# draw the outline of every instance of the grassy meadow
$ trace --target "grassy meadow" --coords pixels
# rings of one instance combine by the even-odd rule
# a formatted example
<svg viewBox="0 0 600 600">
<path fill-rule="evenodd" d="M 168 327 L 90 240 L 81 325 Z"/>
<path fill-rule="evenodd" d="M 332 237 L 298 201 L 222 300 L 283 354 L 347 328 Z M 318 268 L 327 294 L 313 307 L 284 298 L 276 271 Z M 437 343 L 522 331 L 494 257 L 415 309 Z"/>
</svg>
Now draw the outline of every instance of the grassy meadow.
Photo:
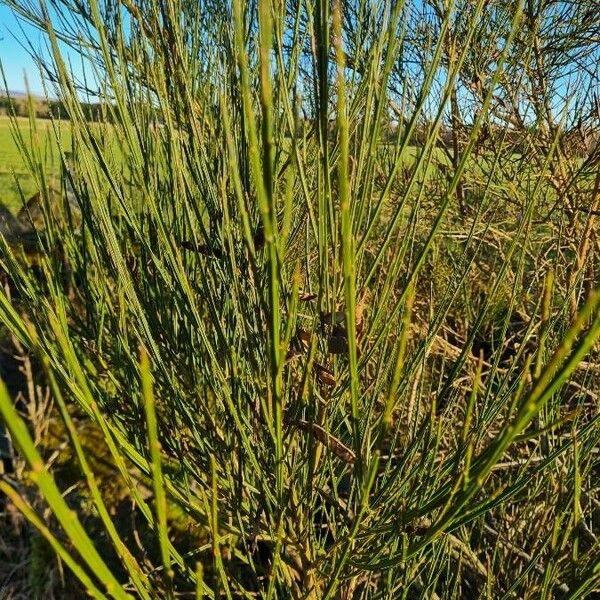
<svg viewBox="0 0 600 600">
<path fill-rule="evenodd" d="M 51 121 L 38 119 L 37 124 L 37 140 L 33 141 L 30 136 L 30 126 L 29 119 L 22 117 L 17 117 L 13 122 L 9 116 L 0 116 L 0 200 L 8 207 L 13 210 L 18 210 L 22 205 L 23 198 L 26 200 L 39 190 L 31 171 L 13 136 L 11 122 L 15 124 L 20 128 L 29 147 L 33 144 L 39 144 L 44 160 L 44 166 L 50 178 L 60 176 L 60 157 L 58 151 L 58 141 Z M 67 124 L 58 125 L 60 132 L 60 144 L 64 151 L 70 151 L 70 132 Z"/>
<path fill-rule="evenodd" d="M 52 14 L 20 0 L 0 0 L 45 34 L 51 54 L 44 56 L 67 120 L 55 131 L 49 121 L 0 118 L 0 199 L 17 214 L 17 235 L 0 236 L 0 379 L 0 598 L 8 600 L 78 598 L 104 599 L 485 600 L 594 598 L 600 590 L 600 236 L 600 113 L 596 114 L 598 37 L 593 0 L 569 3 L 486 1 L 213 2 L 56 2 Z M 86 86 L 70 71 L 67 45 L 91 66 Z M 39 188 L 39 197 L 22 210 L 11 172 L 17 173 L 25 200 Z M 98 100 L 91 123 L 80 101 L 91 89 Z M 58 147 L 72 154 L 61 178 Z M 23 144 L 12 141 L 9 126 L 21 126 Z"/>
</svg>

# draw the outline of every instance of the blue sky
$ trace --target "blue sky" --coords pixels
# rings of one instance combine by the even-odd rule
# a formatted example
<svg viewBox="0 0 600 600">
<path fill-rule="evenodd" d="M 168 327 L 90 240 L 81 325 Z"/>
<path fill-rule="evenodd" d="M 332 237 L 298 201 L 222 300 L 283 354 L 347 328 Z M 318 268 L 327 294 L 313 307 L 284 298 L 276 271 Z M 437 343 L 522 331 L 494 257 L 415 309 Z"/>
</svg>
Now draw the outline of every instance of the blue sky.
<svg viewBox="0 0 600 600">
<path fill-rule="evenodd" d="M 0 3 L 0 60 L 4 69 L 9 89 L 15 91 L 24 91 L 24 71 L 26 72 L 30 88 L 33 93 L 42 93 L 43 89 L 38 68 L 26 51 L 20 44 L 18 40 L 23 40 L 25 35 L 31 41 L 36 49 L 43 49 L 43 37 L 36 29 L 22 22 L 18 21 L 10 9 Z M 23 32 L 19 27 L 20 22 Z"/>
</svg>

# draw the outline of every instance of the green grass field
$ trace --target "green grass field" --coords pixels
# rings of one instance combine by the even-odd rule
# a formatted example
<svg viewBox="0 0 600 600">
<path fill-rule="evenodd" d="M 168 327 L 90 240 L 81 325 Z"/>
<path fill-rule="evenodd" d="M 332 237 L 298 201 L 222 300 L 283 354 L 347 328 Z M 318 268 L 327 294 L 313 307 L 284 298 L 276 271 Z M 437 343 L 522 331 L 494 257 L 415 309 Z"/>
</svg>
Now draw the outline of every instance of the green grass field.
<svg viewBox="0 0 600 600">
<path fill-rule="evenodd" d="M 13 128 L 10 117 L 0 115 L 0 201 L 13 210 L 18 209 L 22 201 L 21 193 L 26 199 L 38 190 L 34 177 L 32 176 L 13 133 Z M 41 144 L 43 158 L 44 156 L 46 163 L 47 175 L 57 175 L 60 170 L 60 160 L 51 120 L 37 120 L 38 140 L 32 142 Z M 21 129 L 23 138 L 30 149 L 33 138 L 29 132 L 29 120 L 25 118 L 17 118 L 16 122 Z M 69 150 L 71 142 L 71 136 L 68 126 L 64 126 L 60 129 L 64 137 L 63 148 Z"/>
</svg>

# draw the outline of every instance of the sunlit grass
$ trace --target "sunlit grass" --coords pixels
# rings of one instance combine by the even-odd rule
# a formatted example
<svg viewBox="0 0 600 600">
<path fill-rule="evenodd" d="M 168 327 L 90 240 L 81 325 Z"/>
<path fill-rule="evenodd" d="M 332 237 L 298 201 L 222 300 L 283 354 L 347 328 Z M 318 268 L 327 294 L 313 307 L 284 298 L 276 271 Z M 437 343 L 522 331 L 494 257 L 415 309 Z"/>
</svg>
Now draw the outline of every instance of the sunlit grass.
<svg viewBox="0 0 600 600">
<path fill-rule="evenodd" d="M 594 211 L 567 214 L 552 209 L 565 184 L 557 175 L 575 170 L 580 160 L 558 151 L 558 132 L 549 140 L 533 130 L 536 158 L 524 161 L 502 131 L 485 147 L 479 137 L 494 111 L 495 94 L 520 56 L 524 1 L 510 4 L 494 27 L 503 42 L 487 73 L 486 88 L 468 126 L 461 129 L 460 154 L 443 150 L 441 140 L 453 91 L 473 55 L 488 47 L 475 37 L 487 15 L 485 0 L 443 14 L 432 48 L 425 48 L 420 81 L 400 67 L 412 14 L 395 2 L 384 8 L 358 1 L 368 27 L 342 27 L 342 2 L 304 4 L 235 1 L 219 17 L 195 3 L 174 2 L 158 6 L 123 4 L 136 28 L 125 31 L 110 7 L 93 0 L 83 17 L 95 33 L 88 51 L 102 68 L 104 125 L 87 122 L 52 23 L 41 19 L 51 46 L 60 95 L 69 112 L 74 158 L 67 175 L 77 203 L 52 206 L 44 196 L 44 231 L 39 242 L 39 269 L 33 273 L 18 250 L 1 241 L 1 266 L 11 276 L 9 293 L 0 295 L 0 320 L 41 366 L 40 382 L 49 386 L 67 433 L 66 443 L 82 472 L 77 488 L 88 503 L 71 518 L 57 482 L 58 469 L 39 452 L 25 422 L 0 387 L 0 410 L 40 496 L 34 497 L 55 516 L 57 532 L 48 530 L 25 500 L 29 490 L 16 481 L 3 482 L 13 501 L 92 594 L 169 599 L 185 593 L 212 598 L 402 598 L 551 597 L 554 589 L 585 590 L 596 586 L 600 557 L 593 514 L 600 433 L 596 397 L 600 298 L 590 271 Z M 89 421 L 98 431 L 104 463 L 127 498 L 136 527 L 132 542 L 118 527 L 76 427 Z M 380 121 L 389 101 L 392 72 L 406 99 L 406 127 L 384 141 Z M 23 159 L 41 182 L 49 169 L 43 144 L 22 144 Z M 83 525 L 88 512 L 97 514 L 119 576 Z M 444 57 L 446 37 L 459 15 L 465 28 L 451 58 Z M 172 515 L 178 515 L 204 544 L 187 547 Z M 300 109 L 313 112 L 310 127 L 292 135 Z M 349 49 L 357 53 L 351 76 Z"/>
<path fill-rule="evenodd" d="M 0 200 L 8 207 L 13 210 L 18 210 L 22 204 L 22 195 L 26 199 L 39 190 L 33 177 L 25 162 L 17 144 L 13 138 L 11 120 L 9 116 L 0 116 Z M 58 179 L 60 175 L 60 157 L 58 151 L 58 144 L 53 127 L 52 122 L 48 120 L 39 120 L 40 142 L 43 149 L 42 154 L 45 168 L 50 176 L 54 175 Z M 60 145 L 65 152 L 70 151 L 71 142 L 68 124 L 60 125 L 61 137 Z M 29 128 L 29 120 L 24 117 L 19 117 L 14 120 L 16 125 L 22 128 L 27 132 Z"/>
</svg>

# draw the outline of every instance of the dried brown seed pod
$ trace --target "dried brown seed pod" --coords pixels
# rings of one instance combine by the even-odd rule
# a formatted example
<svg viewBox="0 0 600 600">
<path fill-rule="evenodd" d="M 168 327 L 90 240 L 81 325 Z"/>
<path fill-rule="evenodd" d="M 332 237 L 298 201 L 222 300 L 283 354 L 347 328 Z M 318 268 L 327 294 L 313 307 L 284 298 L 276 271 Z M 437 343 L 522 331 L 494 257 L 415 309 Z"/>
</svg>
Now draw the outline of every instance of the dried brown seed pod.
<svg viewBox="0 0 600 600">
<path fill-rule="evenodd" d="M 348 340 L 346 336 L 342 335 L 331 335 L 328 340 L 328 352 L 335 355 L 340 354 L 347 354 L 349 349 Z"/>
<path fill-rule="evenodd" d="M 300 295 L 299 296 L 299 301 L 304 302 L 308 302 L 317 299 L 317 294 L 304 293 Z"/>
<path fill-rule="evenodd" d="M 187 240 L 181 242 L 181 247 L 186 250 L 198 253 L 205 256 L 221 259 L 224 257 L 224 254 L 220 248 L 212 246 L 205 244 L 195 244 L 194 242 Z"/>
<path fill-rule="evenodd" d="M 291 339 L 290 348 L 286 356 L 286 362 L 299 357 L 304 354 L 309 350 L 311 338 L 311 333 L 299 328 L 295 336 Z"/>
<path fill-rule="evenodd" d="M 336 385 L 336 380 L 333 373 L 325 367 L 317 363 L 315 363 L 313 367 L 317 377 L 320 382 L 325 385 L 332 387 Z"/>
<path fill-rule="evenodd" d="M 345 463 L 353 465 L 356 461 L 356 457 L 353 451 L 342 443 L 340 440 L 329 433 L 322 427 L 315 423 L 310 423 L 306 421 L 300 421 L 296 424 L 304 431 L 311 432 L 317 440 L 327 447 L 334 455 Z"/>
<path fill-rule="evenodd" d="M 256 228 L 253 235 L 253 241 L 255 249 L 259 250 L 263 248 L 265 244 L 265 238 L 264 227 L 261 222 Z"/>
<path fill-rule="evenodd" d="M 339 324 L 334 326 L 332 330 L 332 336 L 335 337 L 348 337 L 347 332 L 347 331 L 344 325 Z"/>
<path fill-rule="evenodd" d="M 305 350 L 308 350 L 310 346 L 311 337 L 311 333 L 306 331 L 307 330 L 299 329 L 297 333 L 298 340 L 300 341 Z"/>
<path fill-rule="evenodd" d="M 345 315 L 344 311 L 337 311 L 333 313 L 329 312 L 330 313 L 321 313 L 320 318 L 321 316 L 321 324 L 323 327 L 328 326 L 335 324 L 342 324 L 345 320 Z"/>
<path fill-rule="evenodd" d="M 297 358 L 301 356 L 302 352 L 294 348 L 292 348 L 287 352 L 286 357 L 286 362 L 288 362 Z"/>
</svg>

